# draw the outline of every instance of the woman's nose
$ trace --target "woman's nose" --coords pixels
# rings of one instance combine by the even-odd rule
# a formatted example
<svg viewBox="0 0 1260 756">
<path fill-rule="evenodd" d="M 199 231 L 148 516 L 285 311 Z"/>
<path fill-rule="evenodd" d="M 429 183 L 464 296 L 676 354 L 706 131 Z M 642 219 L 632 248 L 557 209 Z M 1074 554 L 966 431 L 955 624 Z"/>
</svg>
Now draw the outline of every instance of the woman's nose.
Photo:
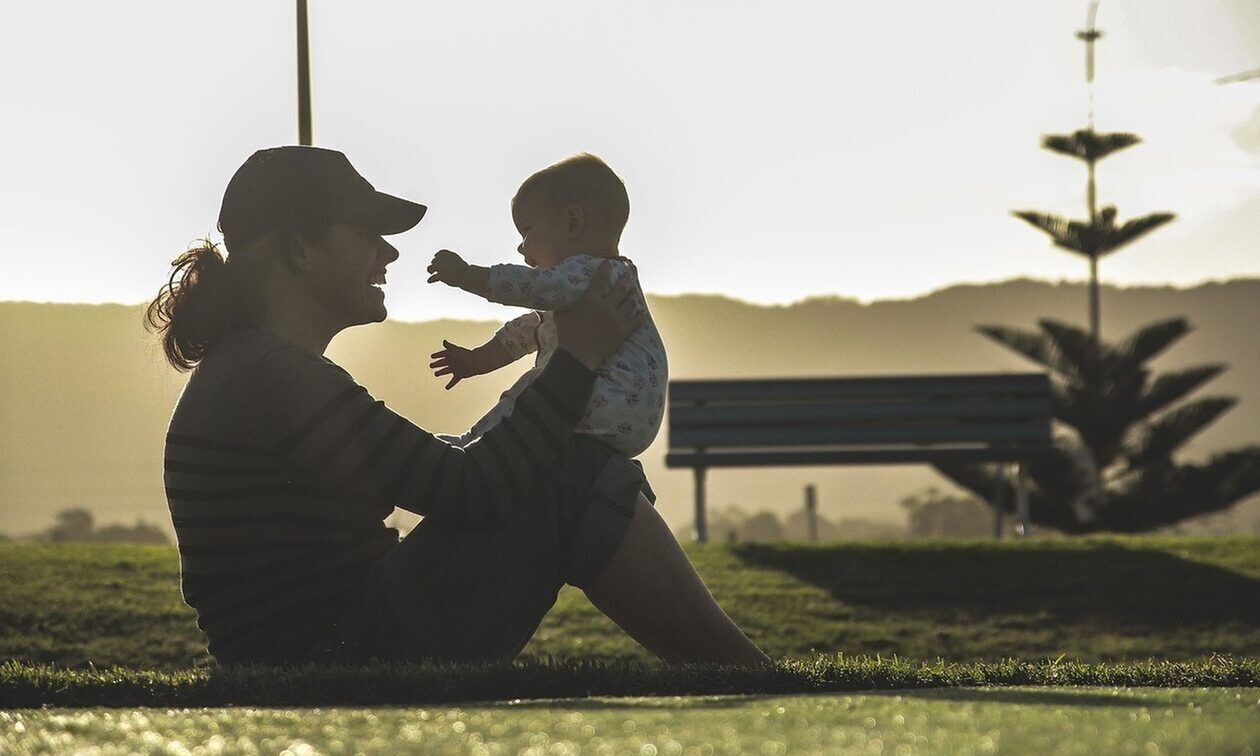
<svg viewBox="0 0 1260 756">
<path fill-rule="evenodd" d="M 382 238 L 381 242 L 385 260 L 387 264 L 391 263 L 398 259 L 399 255 L 399 250 Z"/>
</svg>

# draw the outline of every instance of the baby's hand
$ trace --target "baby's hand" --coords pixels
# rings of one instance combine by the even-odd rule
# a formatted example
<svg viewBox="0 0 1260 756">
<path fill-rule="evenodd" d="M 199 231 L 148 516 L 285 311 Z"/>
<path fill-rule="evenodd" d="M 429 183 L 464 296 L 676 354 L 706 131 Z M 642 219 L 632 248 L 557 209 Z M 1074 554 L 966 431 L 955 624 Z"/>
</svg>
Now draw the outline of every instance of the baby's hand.
<svg viewBox="0 0 1260 756">
<path fill-rule="evenodd" d="M 431 275 L 428 283 L 441 282 L 454 287 L 459 287 L 465 279 L 469 265 L 457 253 L 443 249 L 436 253 L 427 269 Z"/>
<path fill-rule="evenodd" d="M 445 389 L 449 390 L 461 380 L 465 378 L 480 374 L 474 363 L 473 351 L 453 344 L 443 339 L 444 349 L 432 354 L 433 362 L 429 365 L 434 371 L 435 378 L 450 374 L 451 378 Z"/>
</svg>

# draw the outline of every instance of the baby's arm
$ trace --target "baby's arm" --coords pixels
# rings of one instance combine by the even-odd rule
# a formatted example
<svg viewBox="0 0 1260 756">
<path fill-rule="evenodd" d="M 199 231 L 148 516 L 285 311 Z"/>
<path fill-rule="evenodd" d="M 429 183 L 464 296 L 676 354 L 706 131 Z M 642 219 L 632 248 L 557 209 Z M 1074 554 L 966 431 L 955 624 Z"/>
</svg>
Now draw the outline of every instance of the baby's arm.
<svg viewBox="0 0 1260 756">
<path fill-rule="evenodd" d="M 497 264 L 488 269 L 484 283 L 488 289 L 487 300 L 501 304 L 525 307 L 535 310 L 563 310 L 575 304 L 589 286 L 601 261 L 587 256 L 570 257 L 554 267 L 544 268 L 533 268 L 521 265 Z M 613 268 L 614 280 L 626 271 L 614 261 Z"/>
<path fill-rule="evenodd" d="M 534 268 L 522 265 L 497 264 L 489 268 L 470 265 L 455 253 L 448 250 L 439 250 L 427 270 L 431 273 L 430 283 L 439 281 L 480 296 L 490 301 L 505 305 L 527 307 L 533 310 L 563 310 L 575 304 L 590 285 L 600 262 L 588 256 L 574 256 L 550 268 Z M 617 258 L 632 274 L 634 265 L 626 258 Z M 614 283 L 624 271 L 614 264 Z"/>
<path fill-rule="evenodd" d="M 456 345 L 446 340 L 442 342 L 444 348 L 432 354 L 430 367 L 434 370 L 435 377 L 452 376 L 445 388 L 449 390 L 464 378 L 491 372 L 510 364 L 512 359 L 504 348 L 493 339 L 477 347 L 469 349 Z"/>
<path fill-rule="evenodd" d="M 441 282 L 453 287 L 461 289 L 484 298 L 489 298 L 488 287 L 489 269 L 481 266 L 470 265 L 454 252 L 443 249 L 436 253 L 427 270 L 431 275 L 427 283 Z"/>
<path fill-rule="evenodd" d="M 451 378 L 445 388 L 449 390 L 462 379 L 495 371 L 538 349 L 535 330 L 539 322 L 537 314 L 530 312 L 503 325 L 489 341 L 473 349 L 464 348 L 444 340 L 443 349 L 430 355 L 434 360 L 430 365 L 436 377 L 450 374 Z"/>
</svg>

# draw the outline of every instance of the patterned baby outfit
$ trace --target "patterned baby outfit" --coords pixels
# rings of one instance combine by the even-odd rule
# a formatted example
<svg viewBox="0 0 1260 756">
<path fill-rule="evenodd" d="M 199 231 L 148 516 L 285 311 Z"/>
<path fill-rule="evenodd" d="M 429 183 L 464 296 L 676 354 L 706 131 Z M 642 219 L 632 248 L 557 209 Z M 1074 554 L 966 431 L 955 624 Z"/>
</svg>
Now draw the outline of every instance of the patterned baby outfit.
<svg viewBox="0 0 1260 756">
<path fill-rule="evenodd" d="M 603 259 L 579 254 L 549 269 L 507 264 L 492 266 L 489 271 L 489 301 L 536 310 L 504 324 L 493 336 L 514 360 L 537 351 L 536 364 L 500 396 L 500 401 L 463 436 L 448 439 L 461 446 L 479 437 L 503 417 L 510 415 L 519 394 L 539 376 L 558 346 L 552 311 L 565 309 L 575 304 L 590 284 Z M 634 458 L 652 443 L 662 422 L 668 373 L 665 348 L 637 282 L 631 293 L 645 317 L 642 326 L 629 336 L 620 348 L 598 366 L 594 390 L 576 432 L 599 439 L 621 453 Z M 626 258 L 611 258 L 614 283 L 634 268 Z"/>
</svg>

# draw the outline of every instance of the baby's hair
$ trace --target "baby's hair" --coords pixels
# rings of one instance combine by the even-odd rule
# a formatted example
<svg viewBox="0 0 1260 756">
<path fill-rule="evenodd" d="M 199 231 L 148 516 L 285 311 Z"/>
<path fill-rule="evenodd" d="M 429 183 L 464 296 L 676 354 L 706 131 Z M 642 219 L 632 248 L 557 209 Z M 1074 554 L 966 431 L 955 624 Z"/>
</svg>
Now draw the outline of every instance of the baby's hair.
<svg viewBox="0 0 1260 756">
<path fill-rule="evenodd" d="M 571 156 L 532 175 L 521 185 L 512 201 L 513 207 L 525 199 L 540 200 L 554 207 L 577 205 L 586 212 L 588 224 L 598 231 L 618 239 L 629 217 L 629 199 L 623 182 L 601 158 L 584 152 Z"/>
</svg>

